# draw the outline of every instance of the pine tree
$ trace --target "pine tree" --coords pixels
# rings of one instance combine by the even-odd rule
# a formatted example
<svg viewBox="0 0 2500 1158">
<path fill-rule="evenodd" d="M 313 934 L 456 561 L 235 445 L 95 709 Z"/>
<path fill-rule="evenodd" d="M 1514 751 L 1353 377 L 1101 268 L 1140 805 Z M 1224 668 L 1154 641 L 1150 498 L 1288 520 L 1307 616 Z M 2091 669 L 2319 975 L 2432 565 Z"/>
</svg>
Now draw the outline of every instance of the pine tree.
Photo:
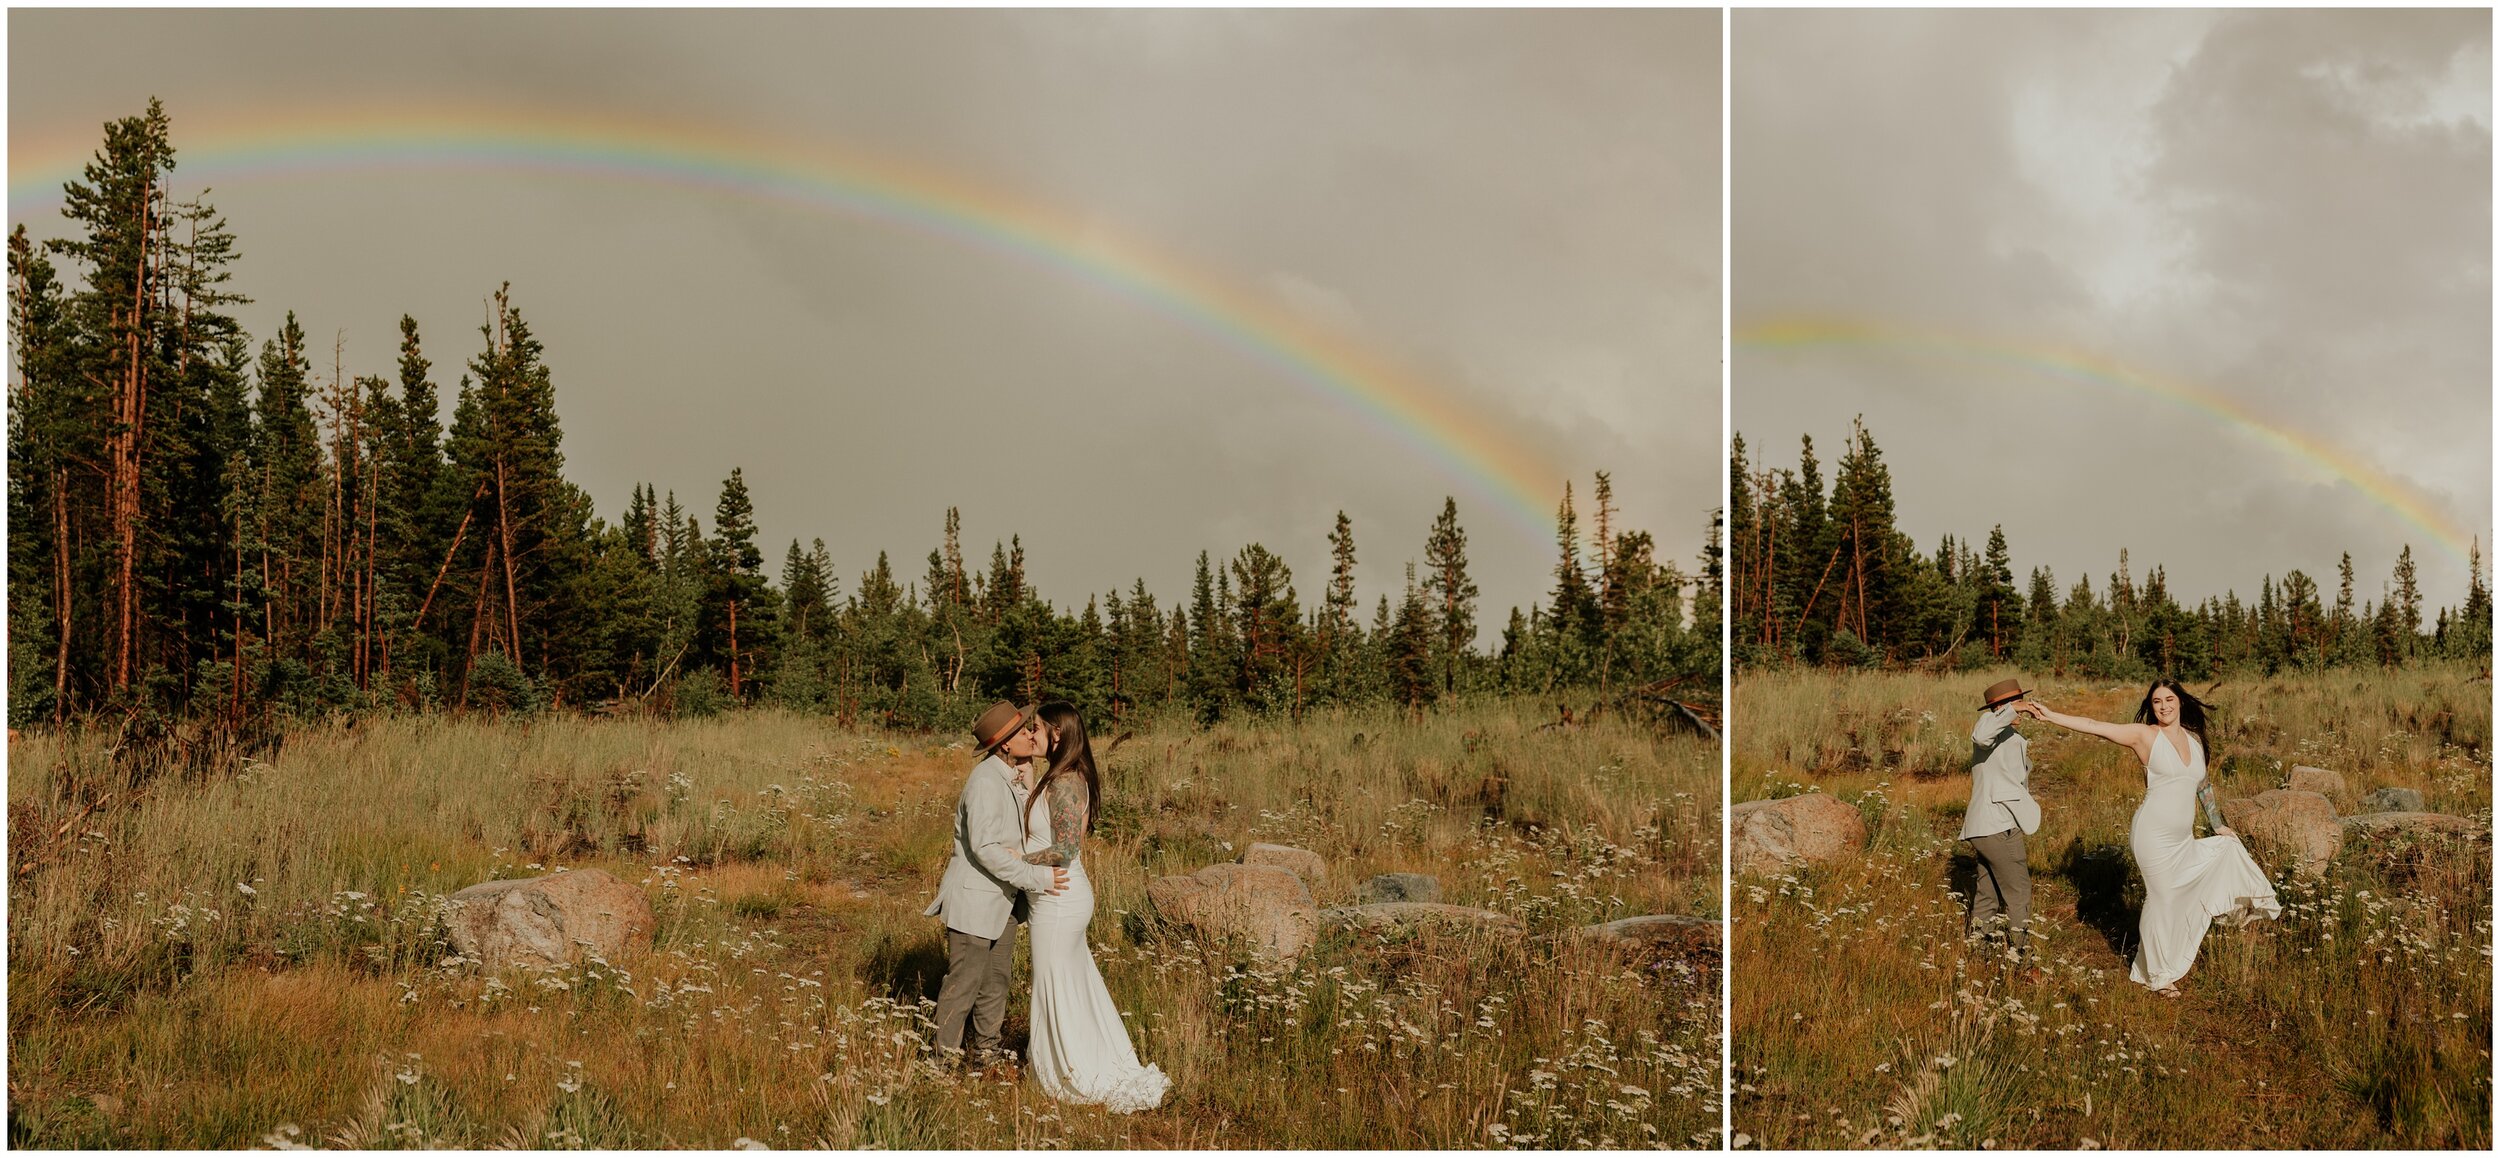
<svg viewBox="0 0 2500 1158">
<path fill-rule="evenodd" d="M 1702 556 L 1703 576 L 1693 606 L 1693 647 L 1685 665 L 1699 672 L 1719 667 L 1724 649 L 1723 626 L 1726 580 L 1725 524 L 1723 510 L 1714 509 Z"/>
<path fill-rule="evenodd" d="M 1386 663 L 1389 688 L 1396 701 L 1416 713 L 1433 701 L 1439 684 L 1434 671 L 1437 648 L 1430 604 L 1417 584 L 1414 564 L 1406 565 L 1404 595 L 1387 633 Z"/>
<path fill-rule="evenodd" d="M 132 684 L 139 649 L 142 536 L 149 532 L 143 512 L 151 435 L 148 389 L 161 368 L 157 357 L 164 327 L 162 273 L 167 215 L 166 179 L 175 165 L 169 123 L 160 102 L 152 98 L 144 114 L 107 123 L 103 146 L 83 170 L 83 179 L 65 185 L 63 215 L 82 229 L 83 235 L 47 243 L 50 250 L 71 256 L 84 264 L 83 288 L 67 300 L 75 327 L 89 339 L 74 346 L 77 374 L 106 388 L 108 417 L 103 422 L 103 536 L 112 553 L 104 594 L 108 604 L 103 635 L 111 650 L 103 669 L 108 689 L 117 696 Z"/>
<path fill-rule="evenodd" d="M 1781 528 L 1785 547 L 1780 564 L 1786 577 L 1781 590 L 1786 606 L 1797 610 L 1799 636 L 1793 641 L 1793 651 L 1807 659 L 1819 658 L 1822 644 L 1838 621 L 1839 590 L 1829 587 L 1841 558 L 1841 547 L 1833 531 L 1821 474 L 1811 437 L 1801 436 L 1798 472 L 1783 477 L 1781 504 L 1787 524 Z"/>
<path fill-rule="evenodd" d="M 832 577 L 824 562 L 827 557 L 822 538 L 815 539 L 812 552 L 803 552 L 795 537 L 786 552 L 782 575 L 782 587 L 787 603 L 785 625 L 793 641 L 808 643 L 821 641 L 831 629 Z"/>
<path fill-rule="evenodd" d="M 1620 606 L 1629 600 L 1612 589 L 1614 537 L 1613 528 L 1614 508 L 1610 474 L 1603 470 L 1595 472 L 1592 496 L 1595 557 L 1592 570 L 1595 602 L 1601 610 L 1603 622 L 1610 627 L 1621 621 Z"/>
<path fill-rule="evenodd" d="M 1353 670 L 1362 640 L 1356 617 L 1358 606 L 1355 584 L 1356 554 L 1350 518 L 1340 509 L 1328 540 L 1331 551 L 1331 571 L 1323 608 L 1315 628 L 1323 681 L 1330 697 L 1341 700 L 1353 698 Z"/>
<path fill-rule="evenodd" d="M 2492 631 L 2493 607 L 2491 593 L 2485 580 L 2478 536 L 2469 547 L 2469 589 L 2459 615 L 2459 640 L 2454 653 L 2463 658 L 2478 658 L 2489 664 L 2493 641 Z"/>
<path fill-rule="evenodd" d="M 1282 559 L 1255 542 L 1243 548 L 1230 565 L 1232 622 L 1237 633 L 1237 664 L 1232 682 L 1236 701 L 1255 711 L 1272 712 L 1296 707 L 1301 698 L 1296 661 L 1300 640 L 1301 613 L 1291 581 L 1291 572 Z"/>
<path fill-rule="evenodd" d="M 249 457 L 260 478 L 256 506 L 261 522 L 254 537 L 260 547 L 260 586 L 266 593 L 260 634 L 279 657 L 291 659 L 300 654 L 314 616 L 304 564 L 317 558 L 323 487 L 319 441 L 309 404 L 309 373 L 302 330 L 290 310 L 276 340 L 265 344 L 259 363 L 254 427 L 256 438 Z"/>
<path fill-rule="evenodd" d="M 1740 645 L 1765 642 L 1763 629 L 1768 610 L 1759 598 L 1769 561 L 1760 541 L 1767 528 L 1758 511 L 1766 497 L 1758 499 L 1747 459 L 1747 450 L 1741 433 L 1733 433 L 1730 441 L 1728 494 L 1730 499 L 1726 512 L 1728 565 L 1733 577 L 1734 595 L 1727 608 L 1734 641 Z"/>
<path fill-rule="evenodd" d="M 2421 599 L 2416 577 L 2416 571 L 2409 544 L 2402 548 L 2394 572 L 2395 621 L 2400 631 L 2400 659 L 2411 659 L 2417 652 L 2422 620 Z"/>
<path fill-rule="evenodd" d="M 747 686 L 765 667 L 762 644 L 771 634 L 776 614 L 762 574 L 763 555 L 757 543 L 752 500 L 741 469 L 734 467 L 724 481 L 716 509 L 712 544 L 718 561 L 712 567 L 713 585 L 706 610 L 719 617 L 712 622 L 718 641 L 713 654 L 725 659 L 732 702 L 744 700 Z"/>
<path fill-rule="evenodd" d="M 2354 570 L 2350 551 L 2344 551 L 2341 556 L 2338 569 L 2339 579 L 2338 592 L 2330 622 L 2330 636 L 2339 643 L 2346 632 L 2352 627 L 2354 620 Z"/>
<path fill-rule="evenodd" d="M 508 284 L 494 295 L 493 321 L 480 329 L 487 347 L 471 361 L 446 444 L 457 493 L 469 496 L 468 531 L 462 571 L 474 566 L 467 639 L 461 650 L 471 668 L 482 653 L 504 656 L 517 679 L 541 681 L 561 703 L 580 656 L 568 637 L 597 618 L 571 578 L 591 565 L 590 502 L 564 477 L 553 379 L 541 346 L 510 298 Z M 464 669 L 462 699 L 474 677 Z"/>
<path fill-rule="evenodd" d="M 1986 631 L 1991 657 L 2002 657 L 2018 635 L 2022 610 L 2014 587 L 2010 554 L 2001 525 L 1992 527 L 1977 583 L 1978 595 L 1976 610 L 1980 620 L 1973 627 Z"/>
<path fill-rule="evenodd" d="M 1438 632 L 1434 665 L 1444 693 L 1453 694 L 1459 690 L 1461 673 L 1471 654 L 1476 633 L 1475 612 L 1479 589 L 1467 573 L 1466 534 L 1458 522 L 1454 497 L 1445 495 L 1445 505 L 1434 524 L 1425 546 L 1425 559 L 1429 572 L 1426 586 Z M 1601 498 L 1600 515 L 1602 525 L 1606 517 L 1605 503 Z M 1605 494 L 1605 474 L 1599 473 L 1601 494 Z"/>
<path fill-rule="evenodd" d="M 22 225 L 9 238 L 10 334 L 20 378 L 12 389 L 9 411 L 8 503 L 10 722 L 13 726 L 45 716 L 61 719 L 71 710 L 72 648 L 77 641 L 78 561 L 77 509 L 83 506 L 73 492 L 72 468 L 101 459 L 97 425 L 83 420 L 94 408 L 87 382 L 73 366 L 72 336 L 64 288 L 49 260 L 30 243 Z"/>
<path fill-rule="evenodd" d="M 654 487 L 647 483 L 636 483 L 620 526 L 629 544 L 648 565 L 656 566 L 658 561 L 658 514 Z"/>
<path fill-rule="evenodd" d="M 1901 636 L 1904 607 L 1905 562 L 1897 541 L 1888 469 L 1862 417 L 1853 421 L 1849 452 L 1843 456 L 1835 476 L 1829 515 L 1832 532 L 1838 539 L 1838 627 L 1847 630 L 1879 653 Z"/>
<path fill-rule="evenodd" d="M 993 554 L 983 592 L 983 608 L 985 621 L 992 624 L 999 622 L 1021 597 L 1011 573 L 1005 545 L 994 541 Z"/>
<path fill-rule="evenodd" d="M 1208 554 L 1202 550 L 1198 558 L 1188 617 L 1189 630 L 1186 697 L 1201 724 L 1211 724 L 1224 717 L 1229 707 L 1231 680 L 1227 678 L 1230 665 L 1214 577 Z"/>
<path fill-rule="evenodd" d="M 960 516 L 957 507 L 950 506 L 947 510 L 944 529 L 943 558 L 945 587 L 944 596 L 950 606 L 961 607 L 969 602 L 970 597 L 960 541 Z"/>
<path fill-rule="evenodd" d="M 1600 627 L 1595 600 L 1582 566 L 1577 521 L 1573 506 L 1571 485 L 1567 480 L 1565 493 L 1558 511 L 1557 534 L 1558 559 L 1555 570 L 1556 585 L 1552 597 L 1552 613 L 1559 631 L 1589 643 Z"/>
</svg>

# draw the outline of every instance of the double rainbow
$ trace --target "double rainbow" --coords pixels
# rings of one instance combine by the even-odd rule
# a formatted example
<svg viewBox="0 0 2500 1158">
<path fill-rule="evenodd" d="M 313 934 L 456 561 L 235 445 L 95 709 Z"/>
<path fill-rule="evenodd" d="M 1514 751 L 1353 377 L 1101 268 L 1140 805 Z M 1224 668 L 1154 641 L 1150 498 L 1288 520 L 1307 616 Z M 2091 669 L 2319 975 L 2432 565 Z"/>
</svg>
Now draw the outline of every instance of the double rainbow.
<svg viewBox="0 0 2500 1158">
<path fill-rule="evenodd" d="M 1980 364 L 2100 387 L 2112 387 L 2152 396 L 2237 429 L 2348 482 L 2371 499 L 2427 534 L 2434 543 L 2463 561 L 2468 551 L 2469 533 L 2414 491 L 2358 458 L 2322 440 L 2262 416 L 2243 403 L 2212 388 L 2132 368 L 2102 357 L 2068 349 L 1842 320 L 1800 318 L 1749 323 L 1735 328 L 1731 342 L 1738 349 L 1781 350 L 1882 350 Z"/>
<path fill-rule="evenodd" d="M 892 155 L 749 133 L 732 128 L 537 110 L 392 108 L 260 113 L 178 137 L 178 176 L 193 186 L 399 169 L 530 173 L 684 188 L 698 193 L 886 223 L 1030 264 L 1113 291 L 1261 363 L 1429 461 L 1528 533 L 1551 534 L 1560 476 L 1538 455 L 1413 373 L 1257 293 L 1090 219 Z M 78 177 L 95 137 L 18 139 L 12 149 L 9 201 L 14 220 L 62 202 L 61 185 Z"/>
</svg>

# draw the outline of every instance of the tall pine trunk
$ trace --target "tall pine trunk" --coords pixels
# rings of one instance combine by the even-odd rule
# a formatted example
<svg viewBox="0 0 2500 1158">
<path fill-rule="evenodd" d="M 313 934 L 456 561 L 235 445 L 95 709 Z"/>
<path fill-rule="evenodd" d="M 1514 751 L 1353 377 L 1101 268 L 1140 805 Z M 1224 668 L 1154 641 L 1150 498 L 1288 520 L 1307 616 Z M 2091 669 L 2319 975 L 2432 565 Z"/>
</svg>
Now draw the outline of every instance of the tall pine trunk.
<svg viewBox="0 0 2500 1158">
<path fill-rule="evenodd" d="M 145 385 L 142 335 L 147 319 L 146 304 L 148 241 L 152 228 L 151 202 L 154 188 L 153 180 L 143 183 L 139 200 L 139 255 L 134 267 L 132 311 L 128 321 L 127 366 L 120 394 L 121 412 L 113 456 L 114 501 L 112 509 L 118 555 L 116 656 L 112 686 L 117 693 L 129 685 L 135 614 L 134 570 L 140 484 L 140 442 L 144 415 Z"/>
<path fill-rule="evenodd" d="M 55 588 L 57 624 L 55 690 L 55 723 L 65 721 L 68 713 L 67 688 L 70 670 L 70 657 L 73 629 L 74 596 L 71 581 L 69 521 L 67 507 L 68 471 L 55 467 L 52 491 L 55 550 Z"/>
</svg>

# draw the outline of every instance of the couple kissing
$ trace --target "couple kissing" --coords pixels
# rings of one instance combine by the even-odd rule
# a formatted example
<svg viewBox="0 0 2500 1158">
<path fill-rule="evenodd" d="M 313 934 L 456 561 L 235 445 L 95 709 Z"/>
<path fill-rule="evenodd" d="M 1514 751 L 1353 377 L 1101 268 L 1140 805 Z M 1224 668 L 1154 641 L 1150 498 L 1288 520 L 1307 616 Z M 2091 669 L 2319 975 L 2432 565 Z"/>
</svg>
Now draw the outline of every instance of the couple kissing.
<svg viewBox="0 0 2500 1158">
<path fill-rule="evenodd" d="M 1016 923 L 1030 926 L 1031 969 L 1029 1068 L 1045 1093 L 1057 1100 L 1103 1106 L 1120 1114 L 1151 1109 L 1162 1102 L 1170 1080 L 1155 1064 L 1141 1065 L 1086 940 L 1095 898 L 1080 852 L 1101 803 L 1101 780 L 1079 712 L 1062 701 L 1021 709 L 1003 700 L 983 712 L 971 729 L 982 760 L 971 770 L 954 813 L 953 853 L 928 914 L 944 920 L 949 964 L 936 1003 L 937 1046 L 949 1056 L 964 1056 L 968 1022 L 971 1057 L 996 1058 L 1012 981 Z"/>
</svg>

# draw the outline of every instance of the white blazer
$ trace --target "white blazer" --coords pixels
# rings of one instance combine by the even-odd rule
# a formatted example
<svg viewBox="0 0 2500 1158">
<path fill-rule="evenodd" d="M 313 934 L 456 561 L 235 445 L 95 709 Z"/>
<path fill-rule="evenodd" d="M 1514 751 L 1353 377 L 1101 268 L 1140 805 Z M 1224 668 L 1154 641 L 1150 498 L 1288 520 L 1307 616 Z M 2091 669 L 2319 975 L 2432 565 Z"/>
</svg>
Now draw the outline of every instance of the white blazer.
<svg viewBox="0 0 2500 1158">
<path fill-rule="evenodd" d="M 1002 936 L 1012 920 L 1020 920 L 1026 907 L 1026 892 L 1046 892 L 1054 882 L 1050 868 L 1025 862 L 1020 852 L 1025 837 L 1019 826 L 1012 768 L 994 754 L 976 765 L 968 777 L 955 812 L 953 852 L 936 897 L 923 914 L 942 917 L 947 928 L 990 939 Z"/>
<path fill-rule="evenodd" d="M 1961 836 L 1965 839 L 1996 834 L 2018 826 L 2025 834 L 2036 832 L 2041 816 L 2039 807 L 2028 791 L 2027 780 L 2030 769 L 2026 739 L 2013 728 L 2017 714 L 2010 705 L 1981 713 L 1973 729 L 1972 794 Z"/>
</svg>

